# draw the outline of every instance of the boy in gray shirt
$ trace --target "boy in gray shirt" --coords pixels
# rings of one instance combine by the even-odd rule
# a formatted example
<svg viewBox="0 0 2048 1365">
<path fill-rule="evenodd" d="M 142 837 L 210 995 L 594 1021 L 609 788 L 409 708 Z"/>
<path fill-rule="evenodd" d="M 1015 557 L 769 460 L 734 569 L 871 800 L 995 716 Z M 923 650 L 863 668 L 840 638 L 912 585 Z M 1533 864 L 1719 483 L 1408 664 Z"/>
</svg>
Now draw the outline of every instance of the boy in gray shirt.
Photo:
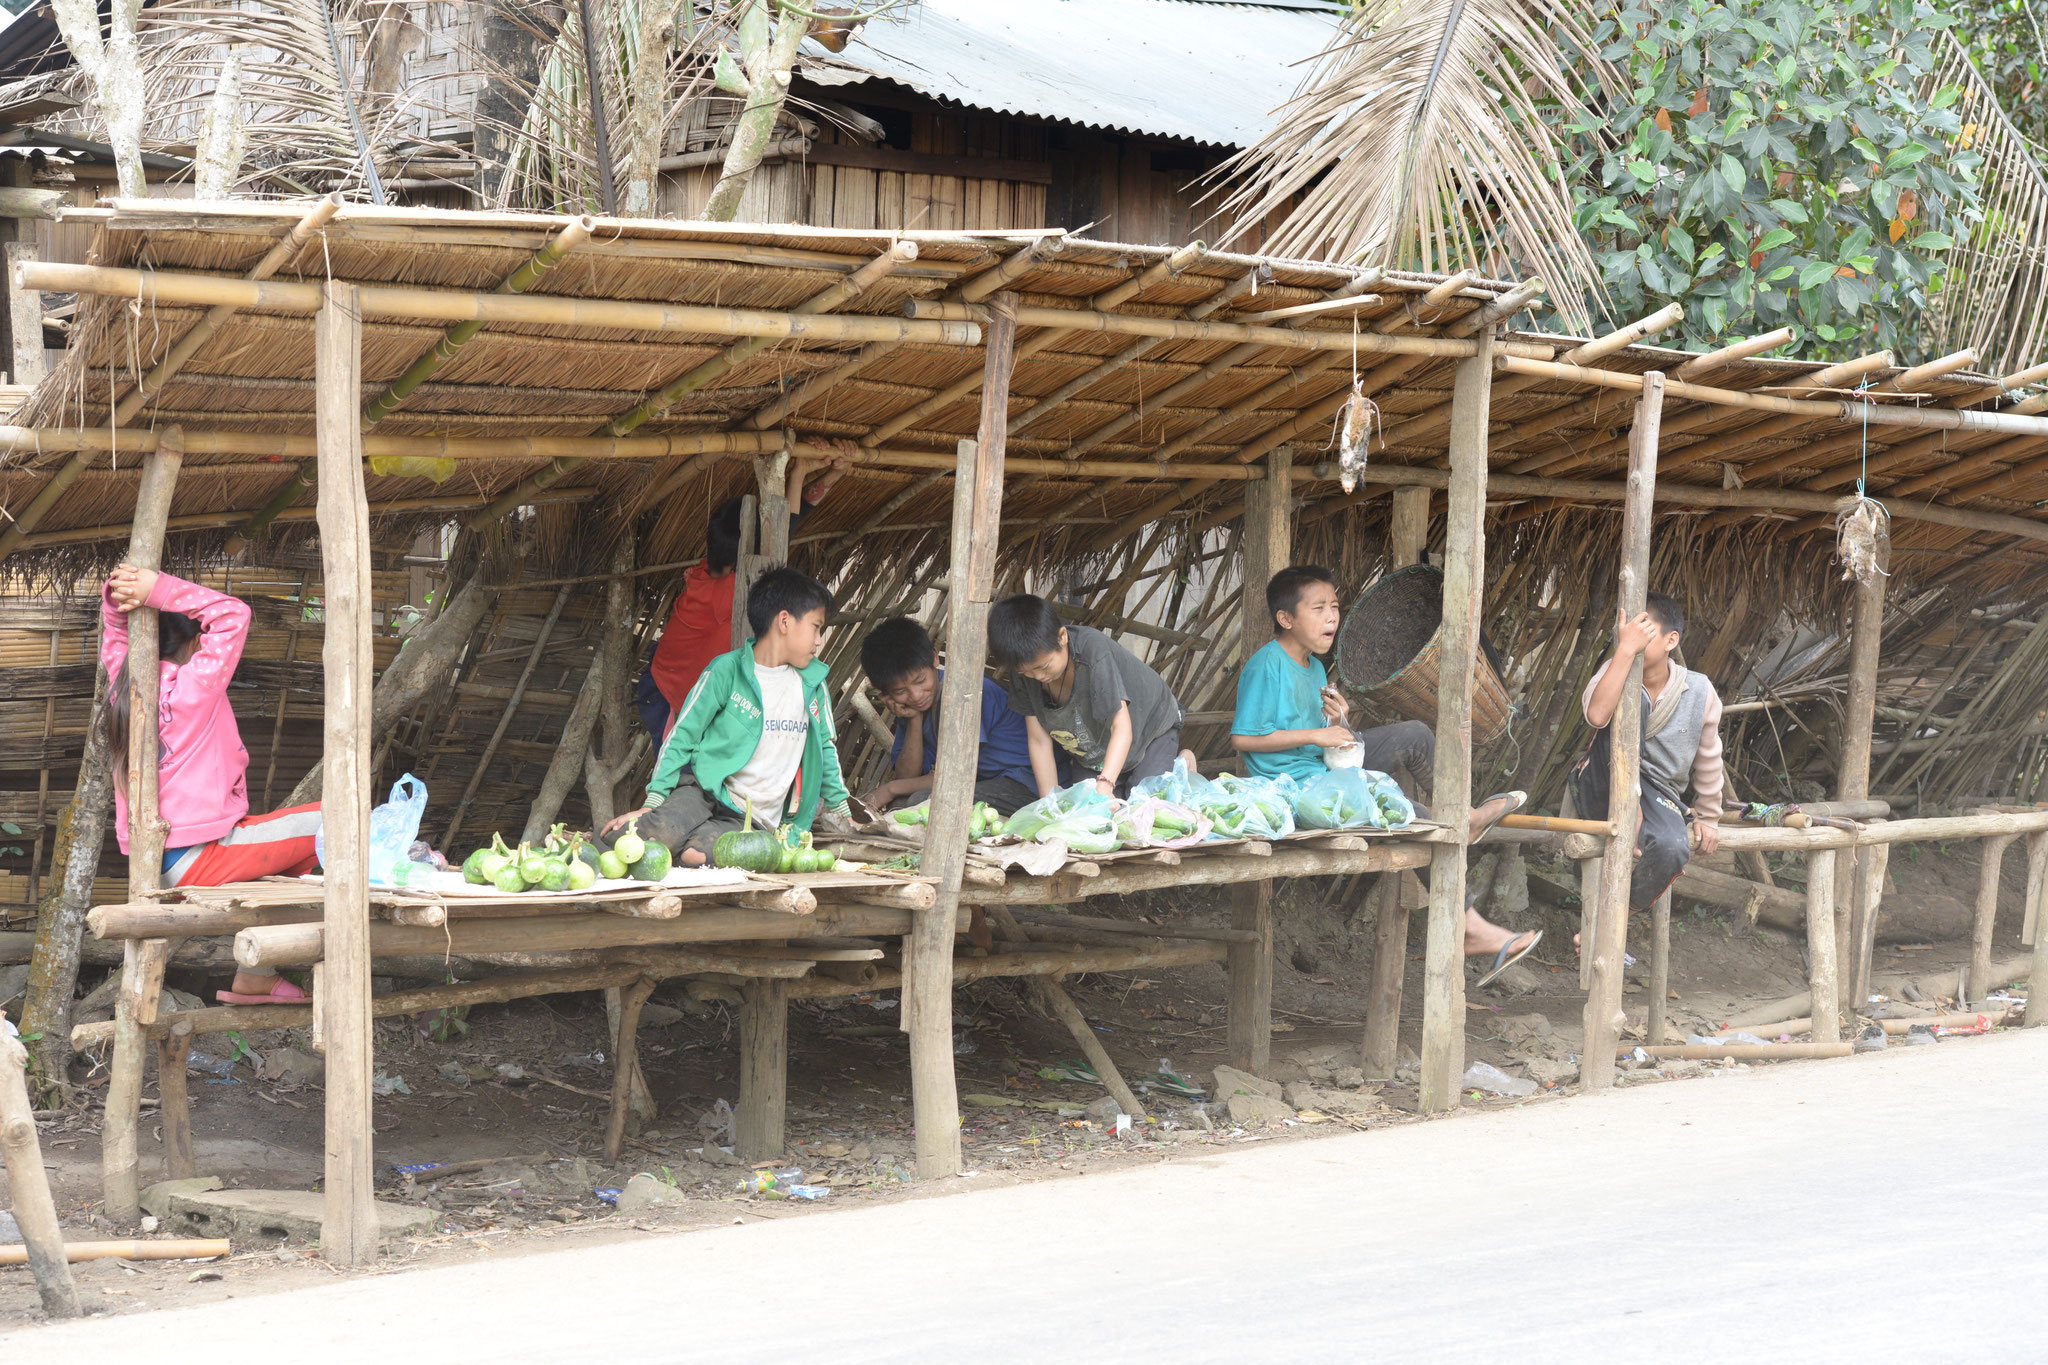
<svg viewBox="0 0 2048 1365">
<path fill-rule="evenodd" d="M 1024 716 L 1033 774 L 1042 797 L 1059 787 L 1055 746 L 1064 751 L 1073 769 L 1087 777 L 1106 795 L 1127 796 L 1132 782 L 1169 772 L 1177 756 L 1195 760 L 1178 746 L 1184 712 L 1165 682 L 1149 667 L 1102 632 L 1088 627 L 1063 625 L 1052 605 L 1036 595 L 1017 594 L 992 606 L 988 624 L 990 655 L 1010 673 L 1009 693 L 1012 707 Z"/>
</svg>

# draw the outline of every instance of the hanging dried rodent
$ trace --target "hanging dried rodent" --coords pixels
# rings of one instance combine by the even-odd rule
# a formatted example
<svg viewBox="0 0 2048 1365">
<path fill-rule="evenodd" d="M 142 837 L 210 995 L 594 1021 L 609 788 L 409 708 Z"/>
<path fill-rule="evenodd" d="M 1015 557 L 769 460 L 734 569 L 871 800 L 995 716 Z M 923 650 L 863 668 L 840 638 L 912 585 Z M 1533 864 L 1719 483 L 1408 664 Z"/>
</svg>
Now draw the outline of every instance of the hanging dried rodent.
<svg viewBox="0 0 2048 1365">
<path fill-rule="evenodd" d="M 1347 495 L 1353 491 L 1367 463 L 1368 447 L 1373 429 L 1380 421 L 1377 406 L 1364 393 L 1361 381 L 1354 380 L 1352 390 L 1334 425 L 1332 445 L 1338 450 L 1339 482 Z"/>
<path fill-rule="evenodd" d="M 1889 555 L 1889 514 L 1876 499 L 1863 497 L 1837 515 L 1838 558 L 1844 566 L 1843 578 L 1868 586 L 1888 574 L 1885 568 Z"/>
</svg>

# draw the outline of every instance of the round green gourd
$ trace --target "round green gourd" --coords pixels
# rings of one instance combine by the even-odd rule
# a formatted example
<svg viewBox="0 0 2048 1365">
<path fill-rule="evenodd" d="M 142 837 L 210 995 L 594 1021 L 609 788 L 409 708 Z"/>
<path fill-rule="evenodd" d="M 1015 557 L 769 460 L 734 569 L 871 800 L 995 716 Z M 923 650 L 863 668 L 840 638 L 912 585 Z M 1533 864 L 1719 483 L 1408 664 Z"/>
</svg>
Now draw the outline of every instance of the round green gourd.
<svg viewBox="0 0 2048 1365">
<path fill-rule="evenodd" d="M 518 894 L 524 892 L 528 885 L 517 866 L 509 861 L 500 868 L 492 880 L 499 891 L 506 894 Z"/>
<path fill-rule="evenodd" d="M 634 878 L 650 882 L 661 882 L 667 875 L 673 863 L 671 852 L 660 843 L 650 840 L 645 843 L 642 857 L 629 868 L 629 875 Z"/>
<path fill-rule="evenodd" d="M 546 862 L 540 885 L 549 891 L 560 891 L 569 888 L 571 875 L 568 863 L 557 858 L 548 858 Z"/>
<path fill-rule="evenodd" d="M 622 860 L 630 865 L 641 857 L 646 843 L 638 833 L 636 820 L 628 824 L 626 830 L 615 839 L 612 848 Z"/>
<path fill-rule="evenodd" d="M 754 828 L 753 811 L 749 801 L 742 829 L 721 834 L 713 845 L 713 862 L 718 866 L 759 873 L 772 873 L 779 869 L 782 846 L 781 841 L 772 830 Z"/>
<path fill-rule="evenodd" d="M 492 850 L 487 847 L 476 849 L 464 862 L 462 870 L 466 883 L 474 885 L 490 884 L 490 879 L 483 870 L 483 863 L 492 856 Z"/>
<path fill-rule="evenodd" d="M 577 858 L 568 865 L 568 889 L 580 891 L 591 888 L 598 876 L 597 869 L 590 863 Z"/>
</svg>

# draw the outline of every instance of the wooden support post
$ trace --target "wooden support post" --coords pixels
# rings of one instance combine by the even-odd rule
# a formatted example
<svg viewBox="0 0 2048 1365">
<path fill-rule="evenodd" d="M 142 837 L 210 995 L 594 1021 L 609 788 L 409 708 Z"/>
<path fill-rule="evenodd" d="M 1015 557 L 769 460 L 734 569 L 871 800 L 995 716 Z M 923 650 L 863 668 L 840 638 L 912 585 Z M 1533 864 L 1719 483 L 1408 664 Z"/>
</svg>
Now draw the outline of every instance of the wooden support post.
<svg viewBox="0 0 2048 1365">
<path fill-rule="evenodd" d="M 757 552 L 762 568 L 785 564 L 789 553 L 791 508 L 787 496 L 787 474 L 791 456 L 787 450 L 773 455 L 756 457 L 753 461 L 756 473 L 758 512 Z"/>
<path fill-rule="evenodd" d="M 1580 924 L 1578 942 L 1582 946 L 1579 956 L 1580 989 L 1591 991 L 1593 954 L 1584 947 L 1596 943 L 1598 897 L 1604 865 L 1604 858 L 1594 857 L 1579 861 Z"/>
<path fill-rule="evenodd" d="M 1230 944 L 1227 961 L 1227 1054 L 1230 1065 L 1253 1074 L 1265 1074 L 1270 1068 L 1273 943 L 1272 883 L 1264 879 L 1232 886 L 1232 927 L 1255 934 L 1255 940 Z M 1243 517 L 1240 658 L 1246 659 L 1273 638 L 1273 619 L 1266 609 L 1265 586 L 1272 575 L 1288 565 L 1291 555 L 1293 449 L 1283 446 L 1266 456 L 1264 479 L 1247 484 Z"/>
<path fill-rule="evenodd" d="M 645 1121 L 651 1120 L 656 1114 L 656 1105 L 644 1075 L 638 1067 L 637 1063 L 628 1075 L 627 1112 Z M 607 1030 L 616 1043 L 624 1027 L 624 1006 L 629 987 L 612 986 L 603 991 L 607 1021 Z"/>
<path fill-rule="evenodd" d="M 1426 487 L 1401 486 L 1393 490 L 1389 543 L 1389 568 L 1401 568 L 1421 562 L 1427 547 L 1432 490 Z"/>
<path fill-rule="evenodd" d="M 1652 1045 L 1666 1044 L 1670 965 L 1672 892 L 1667 888 L 1652 908 L 1652 949 L 1648 988 L 1650 997 L 1647 1015 L 1646 1041 Z"/>
<path fill-rule="evenodd" d="M 374 1206 L 370 941 L 367 865 L 371 780 L 371 691 L 374 681 L 371 633 L 370 543 L 360 431 L 362 323 L 356 286 L 327 281 L 315 323 L 316 427 L 319 448 L 317 506 L 326 612 L 323 654 L 324 690 L 324 969 L 314 1007 L 320 1014 L 326 1054 L 326 1134 L 322 1255 L 334 1265 L 366 1265 L 378 1255 L 379 1235 Z"/>
<path fill-rule="evenodd" d="M 735 1152 L 743 1161 L 758 1161 L 779 1157 L 784 1150 L 787 1092 L 789 982 L 783 979 L 753 978 L 743 985 L 739 1024 L 741 1057 Z M 949 1135 L 957 1148 L 957 1117 Z M 951 1032 L 947 1033 L 948 1067 L 950 1073 Z"/>
<path fill-rule="evenodd" d="M 962 1169 L 952 1030 L 953 943 L 963 881 L 978 754 L 978 729 L 970 723 L 942 724 L 937 739 L 924 871 L 937 877 L 937 895 L 931 908 L 912 912 L 912 932 L 904 950 L 907 983 L 901 996 L 909 1034 L 919 1177 L 926 1179 L 955 1175 Z M 1015 345 L 1015 296 L 1006 292 L 993 295 L 985 350 L 981 409 L 976 439 L 958 444 L 952 513 L 946 656 L 949 664 L 942 686 L 942 717 L 978 716 L 987 646 L 987 618 L 994 585 L 1011 378 Z"/>
<path fill-rule="evenodd" d="M 82 1311 L 69 1268 L 63 1237 L 43 1162 L 26 1083 L 27 1051 L 14 1035 L 0 1031 L 0 1155 L 9 1178 L 12 1210 L 26 1246 L 28 1261 L 46 1313 L 52 1317 L 79 1317 Z"/>
<path fill-rule="evenodd" d="M 190 1021 L 180 1020 L 156 1041 L 157 1068 L 159 1091 L 159 1117 L 162 1129 L 164 1179 L 188 1179 L 197 1174 L 193 1148 L 187 1070 L 193 1035 Z"/>
<path fill-rule="evenodd" d="M 103 1119 L 102 1152 L 104 1209 L 109 1219 L 121 1226 L 131 1225 L 140 1217 L 137 1139 L 141 1090 L 147 1055 L 142 1030 L 154 1022 L 170 945 L 164 940 L 129 941 L 125 946 L 122 984 L 116 1006 L 116 1033 Z M 129 741 L 126 755 L 130 890 L 132 895 L 146 895 L 160 885 L 166 829 L 158 813 L 160 660 L 157 610 L 143 605 L 128 613 L 129 649 L 126 665 L 129 693 Z M 155 571 L 160 565 L 172 498 L 182 460 L 182 433 L 174 426 L 161 434 L 158 451 L 145 459 L 126 564 Z"/>
<path fill-rule="evenodd" d="M 1971 1001 L 1981 1002 L 1996 984 L 1992 980 L 1992 952 L 2002 864 L 2006 851 L 2018 836 L 2012 833 L 1988 837 L 1982 842 L 1979 885 L 1974 918 L 1971 958 L 1966 986 L 1967 1000 L 1959 999 L 1959 1006 Z"/>
<path fill-rule="evenodd" d="M 1808 853 L 1808 879 L 1806 893 L 1807 945 L 1811 999 L 1812 1037 L 1815 1043 L 1834 1043 L 1840 1040 L 1840 1017 L 1834 917 L 1834 878 L 1837 850 L 1821 849 Z"/>
<path fill-rule="evenodd" d="M 33 387 L 41 382 L 48 370 L 47 353 L 44 345 L 42 295 L 10 286 L 9 338 L 12 350 L 11 363 L 12 382 L 18 386 Z M 11 283 L 20 262 L 36 260 L 36 247 L 34 242 L 7 242 L 5 246 L 5 279 Z"/>
<path fill-rule="evenodd" d="M 623 987 L 606 988 L 607 1006 L 617 999 L 613 1036 L 614 1052 L 613 1089 L 606 1141 L 606 1160 L 615 1162 L 619 1159 L 629 1115 L 636 1107 L 635 1098 L 646 1089 L 639 1062 L 637 1035 L 642 1008 L 658 982 L 644 976 Z M 743 1058 L 753 1055 L 745 1039 L 747 1020 L 742 1018 Z M 742 1114 L 746 1103 L 746 1068 L 743 1060 L 742 1077 Z"/>
<path fill-rule="evenodd" d="M 2029 976 L 2029 1008 L 2026 1013 L 2026 1026 L 2031 1027 L 2048 1025 L 2048 926 L 2043 926 L 2042 919 L 2048 912 L 2048 832 L 2033 834 L 2029 839 L 2028 907 L 2033 952 Z M 2036 999 L 2044 1002 L 2040 1008 L 2031 1006 Z"/>
<path fill-rule="evenodd" d="M 1372 1077 L 1391 1077 L 1398 1063 L 1399 1024 L 1404 988 L 1410 915 L 1400 893 L 1404 870 L 1395 870 L 1381 875 L 1375 889 L 1375 952 L 1362 1055 L 1365 1072 Z M 1396 487 L 1393 492 L 1389 542 L 1389 570 L 1420 563 L 1426 549 L 1432 491 L 1425 487 Z"/>
<path fill-rule="evenodd" d="M 1410 917 L 1401 895 L 1402 869 L 1393 869 L 1380 874 L 1373 890 L 1376 909 L 1375 944 L 1369 1001 L 1362 1048 L 1363 1069 L 1369 1078 L 1391 1078 L 1398 1063 L 1399 1022 Z"/>
<path fill-rule="evenodd" d="M 1836 796 L 1844 802 L 1868 799 L 1882 624 L 1887 578 L 1878 574 L 1870 584 L 1856 582 L 1852 595 L 1847 695 L 1841 733 Z M 1872 848 L 1853 848 L 1837 862 L 1835 892 L 1838 949 L 1837 961 L 1845 981 L 1854 984 L 1860 959 L 1862 898 L 1856 894 Z M 1851 992 L 1847 1001 L 1852 1007 L 1863 998 Z"/>
<path fill-rule="evenodd" d="M 1860 1010 L 1867 1003 L 1870 991 L 1874 943 L 1879 922 L 1890 848 L 1890 844 L 1873 844 L 1859 848 L 1855 889 L 1857 903 L 1854 918 L 1855 957 L 1849 973 L 1848 1003 L 1851 1011 Z"/>
<path fill-rule="evenodd" d="M 1613 1083 L 1616 1049 L 1623 1020 L 1622 997 L 1630 889 L 1640 816 L 1640 745 L 1643 716 L 1642 660 L 1639 654 L 1631 663 L 1629 677 L 1610 723 L 1609 819 L 1613 829 L 1603 853 L 1593 935 L 1590 940 L 1591 984 L 1585 1009 L 1581 1091 L 1604 1089 Z M 1662 373 L 1646 373 L 1630 437 L 1628 485 L 1617 598 L 1621 614 L 1631 619 L 1645 609 L 1651 545 L 1652 515 L 1664 389 Z"/>
<path fill-rule="evenodd" d="M 2021 939 L 2022 945 L 2031 946 L 2037 942 L 2040 931 L 2044 897 L 2048 897 L 2048 832 L 2027 835 L 2028 866 Z"/>
<path fill-rule="evenodd" d="M 1458 1106 L 1465 1048 L 1465 896 L 1471 769 L 1471 702 L 1484 578 L 1484 526 L 1493 354 L 1491 333 L 1477 337 L 1477 354 L 1456 364 L 1448 437 L 1449 473 L 1435 769 L 1432 786 L 1435 816 L 1455 835 L 1455 842 L 1433 845 L 1424 982 L 1424 1012 L 1419 1101 L 1425 1113 Z"/>
</svg>

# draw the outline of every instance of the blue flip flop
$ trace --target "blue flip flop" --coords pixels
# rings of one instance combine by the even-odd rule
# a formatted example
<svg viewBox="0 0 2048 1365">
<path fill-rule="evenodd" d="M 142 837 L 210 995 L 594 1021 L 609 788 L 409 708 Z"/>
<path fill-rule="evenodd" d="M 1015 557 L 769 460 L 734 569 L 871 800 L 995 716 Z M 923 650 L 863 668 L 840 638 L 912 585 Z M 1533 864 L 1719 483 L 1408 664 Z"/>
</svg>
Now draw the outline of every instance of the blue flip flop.
<svg viewBox="0 0 2048 1365">
<path fill-rule="evenodd" d="M 1475 983 L 1475 988 L 1482 988 L 1494 981 L 1505 969 L 1526 957 L 1540 942 L 1543 936 L 1543 930 L 1530 931 L 1527 944 L 1517 951 L 1514 946 L 1523 936 L 1519 934 L 1509 940 L 1500 951 L 1492 968 Z"/>
</svg>

